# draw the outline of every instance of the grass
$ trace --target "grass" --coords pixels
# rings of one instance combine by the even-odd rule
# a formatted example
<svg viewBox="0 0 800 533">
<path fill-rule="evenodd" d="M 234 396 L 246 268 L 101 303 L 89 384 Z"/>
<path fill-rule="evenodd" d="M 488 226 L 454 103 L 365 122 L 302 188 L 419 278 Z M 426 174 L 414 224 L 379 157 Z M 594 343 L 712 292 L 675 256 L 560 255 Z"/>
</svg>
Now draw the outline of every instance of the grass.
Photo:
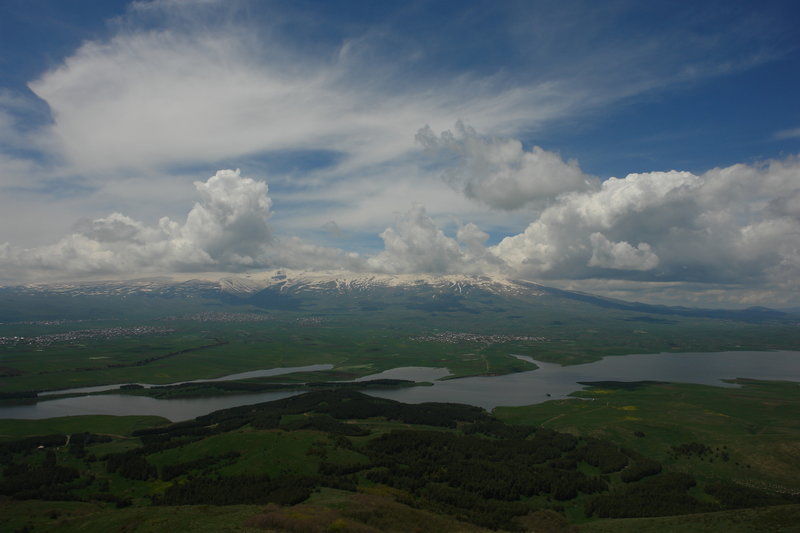
<svg viewBox="0 0 800 533">
<path fill-rule="evenodd" d="M 267 531 L 339 531 L 374 532 L 443 531 L 484 532 L 488 530 L 447 517 L 397 503 L 389 496 L 378 493 L 368 494 L 356 494 L 330 489 L 323 489 L 304 504 L 288 507 L 256 505 L 151 507 L 116 509 L 103 505 L 89 503 L 0 500 L 0 515 L 4 517 L 3 531 L 16 531 L 28 526 L 35 532 L 94 533 L 106 533 L 111 531 L 145 533 L 171 533 L 177 531 L 191 531 L 199 533 L 253 533 Z"/>
<path fill-rule="evenodd" d="M 260 512 L 264 506 L 246 505 L 226 506 L 222 507 L 210 506 L 151 507 L 119 509 L 104 505 L 91 503 L 0 500 L 0 513 L 4 520 L 1 530 L 11 532 L 27 527 L 36 532 L 93 533 L 107 533 L 112 531 L 146 533 L 170 533 L 178 531 L 190 531 L 200 533 L 248 533 L 263 532 L 263 529 L 246 526 L 247 521 Z"/>
<path fill-rule="evenodd" d="M 219 468 L 220 475 L 262 475 L 278 476 L 289 472 L 302 475 L 315 475 L 320 461 L 320 456 L 311 449 L 324 450 L 326 461 L 341 464 L 363 463 L 366 459 L 362 455 L 350 450 L 338 448 L 323 433 L 315 431 L 291 431 L 273 430 L 259 431 L 244 429 L 213 436 L 190 444 L 177 449 L 166 450 L 150 456 L 149 460 L 156 466 L 190 461 L 212 455 L 218 455 L 234 451 L 242 454 L 233 464 Z"/>
<path fill-rule="evenodd" d="M 800 528 L 800 505 L 781 506 L 688 515 L 652 518 L 611 519 L 592 522 L 580 526 L 580 533 L 662 533 L 675 532 L 716 533 L 723 531 L 729 533 L 797 532 Z"/>
<path fill-rule="evenodd" d="M 741 388 L 724 388 L 685 384 L 653 384 L 632 388 L 596 387 L 574 394 L 582 399 L 553 401 L 525 407 L 497 407 L 494 415 L 508 423 L 541 425 L 562 431 L 608 439 L 658 460 L 673 470 L 687 471 L 700 478 L 715 478 L 729 479 L 764 488 L 772 487 L 793 492 L 800 491 L 800 482 L 795 474 L 800 470 L 800 409 L 800 385 L 795 383 L 743 381 Z M 671 447 L 692 442 L 703 443 L 718 452 L 706 457 L 675 457 L 670 454 Z M 730 458 L 727 462 L 720 456 L 726 450 Z"/>
<path fill-rule="evenodd" d="M 150 427 L 169 424 L 169 420 L 156 416 L 123 416 L 101 415 L 83 415 L 35 420 L 0 419 L 0 440 L 12 440 L 31 435 L 60 434 L 71 434 L 81 432 L 89 432 L 101 434 L 122 435 L 129 435 L 135 430 Z"/>
<path fill-rule="evenodd" d="M 530 369 L 529 363 L 509 357 L 509 353 L 528 355 L 543 361 L 564 364 L 586 363 L 608 355 L 670 351 L 716 351 L 746 349 L 798 349 L 800 344 L 794 325 L 779 323 L 749 323 L 697 317 L 651 317 L 632 311 L 599 308 L 585 303 L 538 295 L 534 301 L 508 299 L 488 300 L 465 300 L 453 308 L 416 307 L 414 300 L 389 299 L 377 310 L 365 311 L 334 298 L 327 302 L 308 303 L 303 311 L 266 312 L 249 305 L 236 305 L 199 299 L 142 298 L 108 303 L 124 318 L 48 324 L 9 322 L 0 325 L 0 336 L 33 336 L 96 328 L 147 326 L 167 327 L 174 331 L 155 335 L 61 342 L 38 348 L 22 345 L 0 345 L 0 389 L 4 392 L 43 390 L 133 382 L 160 384 L 222 376 L 250 370 L 327 363 L 335 365 L 334 371 L 293 377 L 318 381 L 336 377 L 348 379 L 403 366 L 445 366 L 457 377 L 515 372 Z M 414 337 L 440 332 L 466 332 L 487 335 L 522 335 L 545 338 L 537 342 L 465 343 L 417 342 Z M 234 322 L 163 320 L 163 315 L 171 312 L 212 310 L 257 313 L 270 320 Z M 65 318 L 81 311 L 73 307 L 63 308 Z M 153 361 L 147 360 L 188 349 L 196 349 Z M 209 346 L 223 340 L 227 344 Z"/>
<path fill-rule="evenodd" d="M 345 465 L 370 463 L 359 451 L 366 442 L 390 430 L 402 428 L 438 429 L 375 418 L 356 422 L 372 432 L 369 436 L 349 438 L 354 447 L 342 446 L 340 438 L 318 431 L 257 430 L 248 425 L 148 455 L 147 460 L 158 468 L 236 451 L 240 457 L 191 471 L 184 479 L 136 481 L 106 472 L 104 460 L 84 462 L 65 447 L 52 448 L 60 465 L 82 469 L 89 485 L 73 494 L 92 498 L 106 482 L 108 492 L 132 500 L 133 508 L 117 509 L 102 503 L 53 502 L 0 500 L 1 530 L 13 531 L 29 526 L 35 531 L 256 531 L 259 527 L 285 531 L 329 531 L 338 528 L 351 531 L 484 531 L 444 515 L 406 506 L 401 491 L 366 481 L 366 477 L 358 474 L 359 494 L 323 487 L 304 503 L 293 506 L 209 506 L 151 507 L 149 498 L 193 476 L 269 475 L 273 478 L 288 474 L 314 476 L 321 462 Z M 768 490 L 800 492 L 795 476 L 800 469 L 800 385 L 793 383 L 746 381 L 737 389 L 675 384 L 623 384 L 605 383 L 579 393 L 583 399 L 554 401 L 532 406 L 495 409 L 495 415 L 509 423 L 532 424 L 610 440 L 661 462 L 667 471 L 690 472 L 699 482 L 691 494 L 711 499 L 703 490 L 706 480 L 730 480 Z M 564 505 L 565 516 L 542 508 L 518 519 L 525 528 L 536 531 L 650 531 L 791 531 L 800 518 L 800 505 L 645 519 L 603 520 L 583 516 L 584 494 Z M 9 437 L 43 433 L 88 431 L 128 436 L 133 430 L 166 422 L 158 417 L 122 417 L 86 416 L 34 421 L 0 421 Z M 88 445 L 87 452 L 98 457 L 136 447 L 138 439 L 116 438 L 111 442 Z M 670 447 L 693 442 L 703 443 L 714 451 L 706 456 L 674 456 Z M 39 465 L 48 451 L 35 449 L 16 456 L 17 460 Z M 600 473 L 596 467 L 580 464 L 580 469 L 592 476 Z M 554 502 L 538 497 L 532 502 L 542 507 L 553 507 Z M 616 487 L 621 485 L 619 472 L 608 476 Z M 284 424 L 307 414 L 284 415 Z M 730 461 L 722 460 L 722 450 L 730 454 Z"/>
</svg>

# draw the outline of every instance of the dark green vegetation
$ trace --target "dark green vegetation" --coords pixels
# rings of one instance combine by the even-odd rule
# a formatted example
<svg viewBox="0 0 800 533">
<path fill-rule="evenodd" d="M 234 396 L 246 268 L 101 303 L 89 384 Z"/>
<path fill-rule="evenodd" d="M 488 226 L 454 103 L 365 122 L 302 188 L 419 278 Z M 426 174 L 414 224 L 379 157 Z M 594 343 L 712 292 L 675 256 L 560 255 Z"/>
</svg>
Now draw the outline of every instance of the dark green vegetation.
<svg viewBox="0 0 800 533">
<path fill-rule="evenodd" d="M 779 488 L 738 481 L 728 471 L 715 469 L 718 463 L 730 468 L 744 456 L 736 440 L 724 449 L 712 441 L 663 442 L 646 432 L 656 428 L 642 425 L 632 429 L 630 444 L 586 434 L 578 435 L 537 425 L 508 424 L 478 408 L 454 404 L 404 404 L 348 391 L 319 391 L 269 403 L 233 408 L 176 424 L 152 425 L 156 420 L 128 420 L 129 435 L 110 435 L 86 431 L 64 434 L 16 436 L 1 442 L 0 517 L 11 531 L 109 531 L 167 531 L 197 523 L 198 531 L 208 530 L 249 531 L 479 531 L 486 530 L 601 531 L 611 517 L 620 529 L 634 522 L 640 530 L 678 530 L 696 515 L 701 523 L 720 525 L 735 520 L 770 524 L 778 531 L 800 512 L 797 484 Z M 638 389 L 610 392 L 607 396 L 629 394 L 628 401 L 662 385 L 649 385 Z M 505 410 L 499 414 L 516 422 L 537 413 Z M 756 390 L 774 399 L 768 385 L 756 385 Z M 791 422 L 784 420 L 787 435 L 798 435 Z M 28 428 L 33 433 L 48 426 L 42 422 Z M 748 475 L 753 468 L 740 463 L 737 468 Z M 82 421 L 89 425 L 99 422 L 93 417 Z M 186 517 L 179 527 L 174 516 Z"/>
<path fill-rule="evenodd" d="M 687 384 L 653 383 L 634 387 L 629 384 L 608 383 L 574 394 L 589 401 L 553 401 L 525 407 L 502 407 L 495 409 L 494 415 L 508 423 L 536 425 L 581 436 L 606 439 L 635 450 L 662 464 L 665 470 L 690 474 L 709 483 L 716 479 L 730 480 L 741 486 L 800 494 L 800 415 L 800 385 L 796 383 L 766 382 L 740 380 L 741 388 L 721 388 Z"/>
<path fill-rule="evenodd" d="M 70 434 L 80 432 L 104 433 L 115 435 L 127 435 L 136 430 L 158 425 L 169 423 L 167 419 L 156 416 L 122 416 L 100 415 L 87 415 L 83 416 L 74 416 L 36 420 L 0 419 L 0 442 L 11 440 L 24 436 L 50 434 Z"/>
<path fill-rule="evenodd" d="M 537 360 L 567 364 L 587 362 L 609 355 L 671 351 L 705 351 L 781 349 L 800 349 L 796 326 L 798 318 L 768 310 L 716 311 L 654 306 L 605 299 L 519 282 L 510 293 L 491 292 L 477 285 L 446 288 L 422 284 L 402 287 L 376 287 L 361 291 L 338 292 L 330 288 L 276 290 L 270 288 L 243 296 L 230 295 L 208 282 L 186 282 L 146 292 L 114 286 L 86 287 L 58 292 L 0 288 L 0 401 L 27 401 L 37 391 L 106 384 L 139 382 L 159 384 L 218 377 L 249 370 L 328 363 L 334 365 L 333 370 L 247 382 L 306 382 L 346 380 L 404 366 L 447 367 L 454 377 L 517 372 L 534 368 L 530 363 L 511 357 L 511 353 L 534 356 Z M 447 337 L 449 333 L 473 335 Z"/>
<path fill-rule="evenodd" d="M 236 380 L 216 382 L 197 382 L 144 388 L 136 385 L 124 385 L 118 389 L 93 394 L 117 393 L 149 396 L 158 399 L 170 399 L 220 396 L 236 394 L 281 391 L 336 389 L 336 390 L 355 389 L 361 390 L 374 388 L 387 389 L 414 386 L 415 382 L 408 380 L 386 379 L 376 379 L 356 382 L 320 382 L 298 383 L 275 383 L 256 380 Z"/>
</svg>

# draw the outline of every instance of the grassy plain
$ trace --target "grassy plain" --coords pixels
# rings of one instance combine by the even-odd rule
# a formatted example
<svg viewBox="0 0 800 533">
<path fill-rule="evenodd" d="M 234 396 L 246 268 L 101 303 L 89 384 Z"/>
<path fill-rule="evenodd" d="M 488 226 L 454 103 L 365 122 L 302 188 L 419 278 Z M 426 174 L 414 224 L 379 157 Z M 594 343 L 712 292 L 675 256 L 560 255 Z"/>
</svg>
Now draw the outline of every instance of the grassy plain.
<svg viewBox="0 0 800 533">
<path fill-rule="evenodd" d="M 243 318 L 232 320 L 162 316 L 51 323 L 36 322 L 0 324 L 0 337 L 43 337 L 79 331 L 121 329 L 123 333 L 110 337 L 71 339 L 62 337 L 46 343 L 0 343 L 0 391 L 7 393 L 135 382 L 162 384 L 195 379 L 214 378 L 250 370 L 327 363 L 335 366 L 329 371 L 277 377 L 274 381 L 324 381 L 355 378 L 403 366 L 447 367 L 454 377 L 510 373 L 534 368 L 528 363 L 509 356 L 513 353 L 531 356 L 538 360 L 563 364 L 587 363 L 605 356 L 670 351 L 714 351 L 752 349 L 800 349 L 796 325 L 783 322 L 754 323 L 699 317 L 663 317 L 613 309 L 599 309 L 583 302 L 561 301 L 539 306 L 509 302 L 504 308 L 485 305 L 479 309 L 440 311 L 391 306 L 375 311 L 316 309 L 269 311 L 248 305 L 228 305 L 214 312 L 223 318 L 232 312 Z M 446 333 L 469 333 L 482 336 L 477 341 L 445 340 Z M 167 328 L 156 333 L 135 334 L 136 327 Z M 534 337 L 538 340 L 518 340 L 522 337 Z"/>
<path fill-rule="evenodd" d="M 24 436 L 55 434 L 71 434 L 81 432 L 90 432 L 99 434 L 118 435 L 128 435 L 137 430 L 160 425 L 168 424 L 169 420 L 156 416 L 123 416 L 101 415 L 83 415 L 34 420 L 14 419 L 0 419 L 0 441 L 17 439 Z"/>
</svg>

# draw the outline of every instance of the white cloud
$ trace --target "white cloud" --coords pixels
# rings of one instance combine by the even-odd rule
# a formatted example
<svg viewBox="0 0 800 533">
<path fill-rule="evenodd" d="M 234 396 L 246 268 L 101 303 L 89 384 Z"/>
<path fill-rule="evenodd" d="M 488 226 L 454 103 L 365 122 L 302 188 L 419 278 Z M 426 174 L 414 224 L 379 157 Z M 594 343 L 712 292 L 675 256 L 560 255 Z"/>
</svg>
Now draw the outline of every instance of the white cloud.
<svg viewBox="0 0 800 533">
<path fill-rule="evenodd" d="M 565 162 L 559 155 L 536 146 L 530 151 L 525 151 L 520 140 L 504 138 L 481 138 L 475 130 L 459 121 L 455 127 L 455 134 L 448 130 L 437 137 L 429 126 L 418 131 L 416 139 L 431 155 L 451 163 L 442 175 L 444 180 L 467 196 L 495 208 L 511 210 L 517 209 L 535 201 L 551 199 L 565 192 L 587 189 L 595 185 L 595 180 L 582 172 L 576 161 Z"/>
<path fill-rule="evenodd" d="M 792 129 L 787 129 L 778 131 L 774 134 L 774 138 L 779 140 L 796 138 L 800 138 L 800 128 L 794 128 Z"/>
<path fill-rule="evenodd" d="M 402 89 L 393 81 L 398 75 L 370 55 L 334 54 L 318 57 L 300 57 L 267 31 L 259 33 L 244 25 L 222 25 L 210 33 L 204 25 L 178 24 L 174 28 L 150 29 L 136 27 L 119 32 L 108 41 L 87 41 L 60 65 L 29 84 L 32 91 L 50 106 L 54 123 L 42 132 L 41 145 L 65 158 L 72 168 L 87 173 L 132 169 L 145 170 L 172 165 L 213 161 L 271 151 L 311 149 L 341 152 L 340 170 L 350 170 L 390 160 L 414 150 L 413 135 L 421 123 L 446 124 L 463 115 L 489 130 L 504 129 L 513 121 L 541 122 L 563 112 L 564 103 L 550 102 L 550 88 L 503 88 L 489 80 L 462 76 L 453 81 L 426 80 L 422 88 Z M 170 4 L 171 15 L 191 18 L 192 4 Z"/>
<path fill-rule="evenodd" d="M 169 272 L 179 270 L 234 270 L 267 264 L 265 257 L 271 243 L 271 232 L 268 222 L 271 204 L 265 183 L 242 177 L 238 170 L 221 170 L 205 182 L 194 183 L 200 199 L 189 212 L 183 224 L 163 216 L 157 226 L 148 226 L 123 214 L 117 213 L 91 220 L 83 219 L 75 223 L 74 232 L 53 245 L 24 249 L 4 245 L 0 258 L 3 269 L 33 278 L 45 275 L 72 276 L 122 273 L 133 275 L 144 272 Z"/>
<path fill-rule="evenodd" d="M 380 235 L 384 242 L 384 250 L 368 261 L 368 265 L 374 270 L 391 273 L 412 273 L 416 272 L 447 273 L 458 271 L 463 267 L 462 260 L 463 254 L 457 242 L 444 234 L 427 214 L 424 207 L 417 205 L 397 220 L 395 227 L 384 230 Z"/>
<path fill-rule="evenodd" d="M 5 277 L 49 278 L 88 275 L 163 273 L 179 271 L 237 271 L 262 268 L 333 269 L 395 273 L 438 273 L 501 274 L 531 279 L 549 279 L 570 286 L 591 286 L 591 278 L 633 284 L 608 289 L 610 294 L 652 296 L 655 286 L 677 293 L 677 284 L 688 284 L 720 304 L 758 303 L 771 294 L 774 301 L 784 301 L 800 276 L 800 214 L 798 210 L 800 159 L 793 158 L 756 166 L 736 165 L 696 175 L 684 172 L 651 172 L 607 180 L 599 189 L 559 195 L 523 231 L 487 248 L 488 234 L 474 223 L 458 224 L 455 238 L 447 235 L 422 205 L 416 205 L 380 233 L 385 249 L 368 257 L 277 233 L 270 225 L 272 204 L 266 183 L 241 176 L 240 171 L 222 170 L 204 182 L 194 182 L 199 199 L 182 222 L 164 216 L 156 225 L 149 225 L 119 213 L 76 222 L 73 233 L 51 245 L 24 249 L 5 244 L 0 247 L 0 265 Z"/>
<path fill-rule="evenodd" d="M 512 39 L 522 65 L 512 65 L 525 75 L 498 67 L 466 68 L 458 62 L 436 62 L 437 52 L 447 58 L 453 33 L 432 32 L 421 45 L 406 37 L 404 28 L 385 25 L 380 30 L 320 20 L 315 11 L 265 3 L 250 11 L 237 2 L 190 1 L 137 2 L 113 24 L 110 38 L 86 41 L 59 65 L 29 83 L 31 90 L 49 106 L 53 121 L 30 140 L 51 156 L 63 158 L 70 172 L 105 175 L 128 171 L 154 171 L 177 165 L 219 162 L 253 154 L 286 150 L 325 150 L 341 153 L 332 171 L 340 174 L 393 162 L 414 150 L 413 135 L 423 123 L 439 132 L 461 118 L 490 135 L 513 135 L 520 131 L 537 132 L 549 121 L 572 116 L 645 91 L 719 72 L 710 64 L 686 74 L 684 60 L 697 54 L 718 62 L 729 38 L 708 39 L 703 50 L 671 44 L 667 51 L 660 41 L 632 34 L 622 43 L 612 39 L 600 46 L 590 36 L 571 27 L 562 34 L 581 45 L 564 51 L 565 57 L 581 66 L 568 68 L 557 58 L 531 54 L 529 49 L 553 44 L 547 35 L 567 18 L 561 10 L 525 9 L 525 13 L 505 13 L 511 27 L 532 16 L 548 30 Z M 525 153 L 515 141 L 488 138 L 472 145 L 467 137 L 459 139 L 467 163 L 455 180 L 491 204 L 514 206 L 513 191 L 519 189 L 522 198 L 549 196 L 578 186 L 583 179 L 577 165 L 537 148 Z M 602 9 L 585 25 L 612 33 L 616 10 Z M 482 163 L 496 167 L 490 178 L 471 175 Z M 496 181 L 496 193 L 484 180 Z M 302 31 L 286 32 L 293 24 Z"/>
<path fill-rule="evenodd" d="M 520 275 L 549 278 L 610 278 L 640 280 L 764 285 L 785 283 L 800 272 L 800 221 L 796 207 L 800 174 L 800 159 L 791 158 L 757 166 L 740 165 L 712 170 L 701 175 L 684 172 L 657 172 L 632 174 L 624 178 L 607 180 L 599 190 L 565 195 L 548 208 L 521 233 L 504 239 L 489 250 Z"/>
<path fill-rule="evenodd" d="M 222 170 L 205 182 L 194 182 L 201 199 L 190 212 L 184 225 L 180 226 L 168 219 L 161 219 L 160 224 L 163 231 L 173 239 L 193 243 L 205 251 L 215 262 L 235 264 L 241 262 L 252 264 L 271 239 L 271 231 L 267 223 L 271 201 L 267 194 L 267 184 L 248 178 L 242 178 L 239 171 Z"/>
<path fill-rule="evenodd" d="M 610 242 L 602 233 L 596 232 L 591 234 L 590 239 L 592 250 L 592 255 L 589 261 L 588 266 L 625 270 L 651 270 L 659 265 L 659 257 L 653 253 L 649 244 L 640 242 L 635 249 L 627 242 Z"/>
<path fill-rule="evenodd" d="M 455 273 L 484 274 L 497 272 L 502 269 L 502 264 L 483 247 L 488 235 L 472 223 L 460 226 L 455 239 L 446 235 L 436 224 L 422 205 L 415 205 L 407 212 L 398 218 L 394 227 L 387 228 L 380 235 L 384 242 L 384 250 L 368 259 L 365 267 L 374 271 L 389 273 L 421 273 L 450 274 Z M 464 243 L 464 249 L 458 242 Z"/>
</svg>

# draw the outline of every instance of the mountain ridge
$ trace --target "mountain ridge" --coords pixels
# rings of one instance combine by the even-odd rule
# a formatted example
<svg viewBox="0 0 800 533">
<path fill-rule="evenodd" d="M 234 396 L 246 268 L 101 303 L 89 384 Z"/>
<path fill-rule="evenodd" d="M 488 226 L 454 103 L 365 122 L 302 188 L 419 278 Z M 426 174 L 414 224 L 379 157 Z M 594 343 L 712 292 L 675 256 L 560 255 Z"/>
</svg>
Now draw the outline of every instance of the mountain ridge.
<svg viewBox="0 0 800 533">
<path fill-rule="evenodd" d="M 137 295 L 164 297 L 199 296 L 224 299 L 266 307 L 296 308 L 301 302 L 323 296 L 369 300 L 390 294 L 425 300 L 446 300 L 459 301 L 478 294 L 494 298 L 521 300 L 533 304 L 544 296 L 585 303 L 596 307 L 651 314 L 753 321 L 780 320 L 792 317 L 789 313 L 763 307 L 752 307 L 745 309 L 721 309 L 658 305 L 620 300 L 591 294 L 549 287 L 533 281 L 496 276 L 453 274 L 440 275 L 426 274 L 387 274 L 340 271 L 308 271 L 278 269 L 238 274 L 224 273 L 189 273 L 136 279 L 38 283 L 0 287 L 0 292 L 21 294 L 122 297 Z"/>
</svg>

